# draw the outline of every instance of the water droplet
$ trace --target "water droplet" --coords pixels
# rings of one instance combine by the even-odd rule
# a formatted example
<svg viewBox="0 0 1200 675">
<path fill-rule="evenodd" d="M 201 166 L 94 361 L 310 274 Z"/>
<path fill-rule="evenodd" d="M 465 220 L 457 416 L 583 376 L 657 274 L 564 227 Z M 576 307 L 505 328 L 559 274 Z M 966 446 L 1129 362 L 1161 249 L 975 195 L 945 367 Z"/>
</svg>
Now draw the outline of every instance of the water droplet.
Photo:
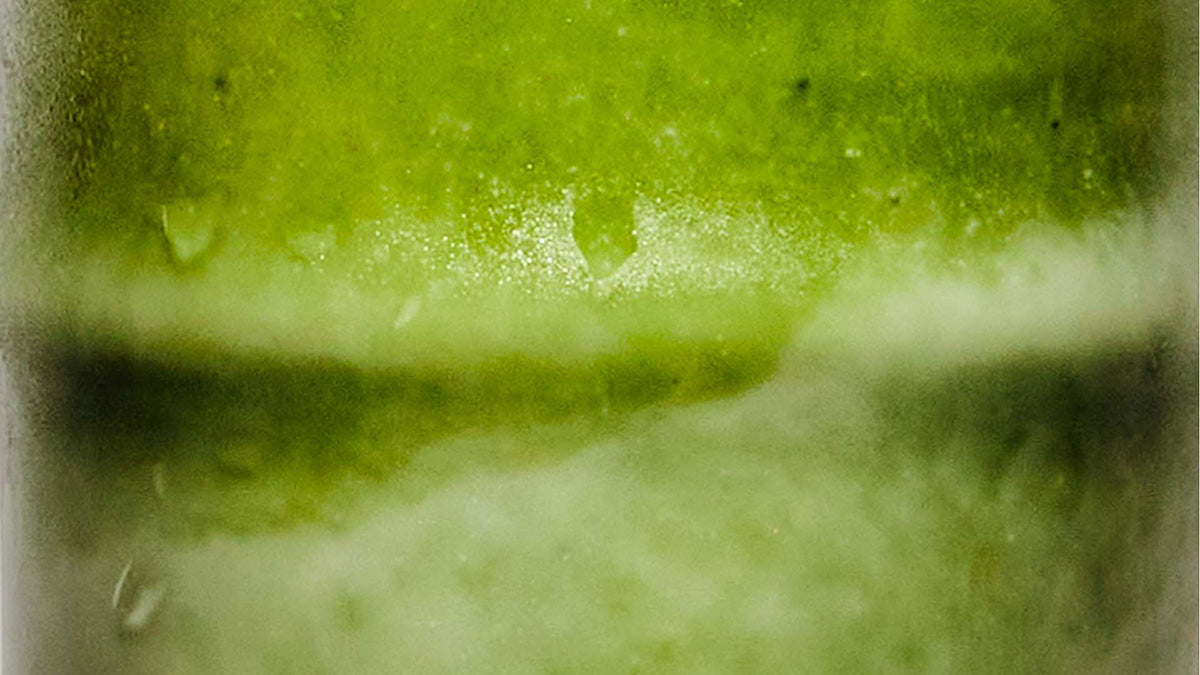
<svg viewBox="0 0 1200 675">
<path fill-rule="evenodd" d="M 309 263 L 318 262 L 324 260 L 326 256 L 335 246 L 337 242 L 336 232 L 332 226 L 327 226 L 323 228 L 303 230 L 291 232 L 287 235 L 286 245 L 293 255 Z"/>
<path fill-rule="evenodd" d="M 401 328 L 411 322 L 417 315 L 421 309 L 422 303 L 420 296 L 413 296 L 408 299 L 399 313 L 393 322 L 393 327 L 397 329 Z"/>
<path fill-rule="evenodd" d="M 165 595 L 165 587 L 160 584 L 153 584 L 140 588 L 135 592 L 131 607 L 124 617 L 121 624 L 122 632 L 128 635 L 136 635 L 144 631 L 154 617 Z"/>
<path fill-rule="evenodd" d="M 597 278 L 605 278 L 614 273 L 637 250 L 637 239 L 634 231 L 633 198 L 615 186 L 596 189 L 582 197 L 576 205 L 573 217 L 574 223 L 572 232 L 576 244 L 586 260 L 590 273 Z"/>
<path fill-rule="evenodd" d="M 144 632 L 156 615 L 166 594 L 166 586 L 153 572 L 134 568 L 134 563 L 131 559 L 124 567 L 117 580 L 112 597 L 112 608 L 119 614 L 121 634 L 128 637 L 134 637 Z"/>
<path fill-rule="evenodd" d="M 199 264 L 213 247 L 216 237 L 216 229 L 213 222 L 213 215 L 211 206 L 207 204 L 197 204 L 191 200 L 183 200 L 159 207 L 162 230 L 169 246 L 172 257 L 176 264 L 187 267 Z"/>
</svg>

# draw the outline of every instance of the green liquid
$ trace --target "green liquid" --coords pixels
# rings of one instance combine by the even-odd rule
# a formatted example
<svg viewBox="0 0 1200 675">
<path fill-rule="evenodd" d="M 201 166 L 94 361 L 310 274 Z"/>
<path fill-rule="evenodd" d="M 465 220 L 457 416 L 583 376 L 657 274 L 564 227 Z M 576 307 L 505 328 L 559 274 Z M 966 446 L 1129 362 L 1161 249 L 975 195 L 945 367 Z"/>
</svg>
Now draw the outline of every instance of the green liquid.
<svg viewBox="0 0 1200 675">
<path fill-rule="evenodd" d="M 1149 3 L 1114 10 L 1085 2 L 662 3 L 222 2 L 93 2 L 74 7 L 63 164 L 71 178 L 11 276 L 19 317 L 60 384 L 43 449 L 22 655 L 35 672 L 1017 672 L 1172 671 L 1194 644 L 1195 452 L 1194 234 L 1168 203 L 1168 8 Z"/>
</svg>

